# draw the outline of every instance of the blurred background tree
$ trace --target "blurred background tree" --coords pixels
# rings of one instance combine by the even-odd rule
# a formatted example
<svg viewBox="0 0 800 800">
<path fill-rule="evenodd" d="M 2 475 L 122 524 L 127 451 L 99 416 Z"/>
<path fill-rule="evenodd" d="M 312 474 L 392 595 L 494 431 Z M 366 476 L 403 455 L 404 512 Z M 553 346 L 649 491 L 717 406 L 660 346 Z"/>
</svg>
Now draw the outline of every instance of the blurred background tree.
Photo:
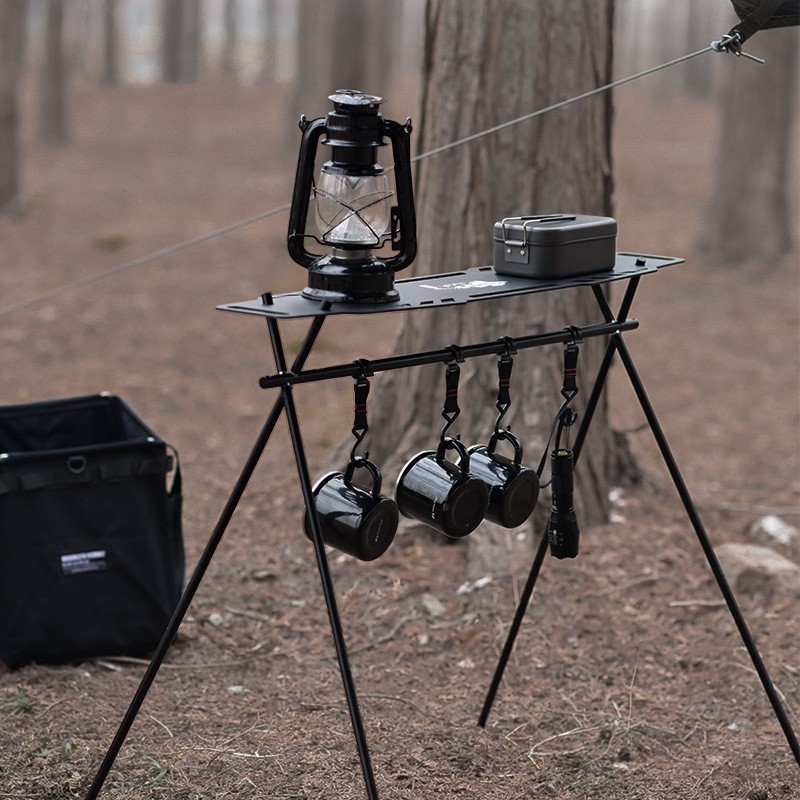
<svg viewBox="0 0 800 800">
<path fill-rule="evenodd" d="M 203 40 L 203 6 L 200 0 L 163 0 L 162 9 L 162 38 L 161 43 L 162 77 L 165 82 L 195 82 L 198 78 L 202 62 Z"/>
<path fill-rule="evenodd" d="M 700 243 L 704 250 L 731 264 L 759 259 L 766 266 L 791 250 L 793 220 L 790 201 L 792 143 L 796 145 L 794 133 L 798 102 L 798 52 L 800 37 L 797 28 L 762 31 L 752 43 L 763 45 L 767 64 L 761 68 L 741 58 L 728 64 L 719 98 L 721 117 L 716 156 L 716 180 L 708 205 L 707 221 Z"/>
<path fill-rule="evenodd" d="M 0 215 L 19 215 L 22 211 L 22 203 L 20 195 L 19 129 L 19 79 L 22 63 L 26 5 L 25 0 L 0 0 Z"/>
<path fill-rule="evenodd" d="M 103 11 L 103 65 L 101 82 L 106 85 L 113 86 L 119 84 L 119 51 L 120 47 L 119 38 L 119 22 L 118 18 L 119 6 L 119 0 L 105 0 Z"/>
<path fill-rule="evenodd" d="M 69 140 L 67 112 L 68 68 L 64 44 L 64 29 L 65 7 L 64 0 L 46 0 L 46 32 L 43 67 L 41 72 L 40 97 L 39 136 L 44 143 L 51 145 L 63 145 Z"/>
</svg>

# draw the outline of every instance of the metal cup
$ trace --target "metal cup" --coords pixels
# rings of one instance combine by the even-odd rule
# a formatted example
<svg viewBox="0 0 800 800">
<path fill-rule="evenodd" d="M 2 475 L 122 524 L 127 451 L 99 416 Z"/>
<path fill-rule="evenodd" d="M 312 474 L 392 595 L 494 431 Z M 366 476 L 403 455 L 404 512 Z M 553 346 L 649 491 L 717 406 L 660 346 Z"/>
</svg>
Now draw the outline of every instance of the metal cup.
<svg viewBox="0 0 800 800">
<path fill-rule="evenodd" d="M 396 500 L 400 513 L 425 524 L 452 538 L 461 538 L 472 532 L 482 522 L 489 500 L 489 490 L 484 482 L 470 475 L 470 457 L 465 447 L 455 439 L 447 438 L 441 442 L 437 451 L 425 451 L 414 456 L 404 467 L 397 481 Z M 444 454 L 447 449 L 454 449 L 460 456 L 459 466 L 446 460 Z"/>
<path fill-rule="evenodd" d="M 507 528 L 514 528 L 525 522 L 533 512 L 539 493 L 539 479 L 536 471 L 521 464 L 522 447 L 519 441 L 510 431 L 503 430 L 493 434 L 488 445 L 475 445 L 467 449 L 470 457 L 469 468 L 470 474 L 478 478 L 486 484 L 489 492 L 489 504 L 485 515 L 487 519 Z M 494 452 L 498 439 L 505 439 L 511 442 L 515 450 L 513 461 Z"/>
<path fill-rule="evenodd" d="M 379 469 L 365 458 L 358 458 L 349 464 L 345 473 L 331 472 L 322 477 L 313 488 L 312 493 L 320 525 L 323 540 L 326 544 L 363 561 L 371 561 L 382 555 L 389 547 L 395 536 L 399 519 L 397 506 L 392 499 L 380 494 L 382 478 Z M 352 482 L 354 467 L 365 467 L 372 475 L 372 489 L 368 490 Z M 311 540 L 311 523 L 309 511 L 306 507 L 303 524 L 306 535 Z"/>
</svg>

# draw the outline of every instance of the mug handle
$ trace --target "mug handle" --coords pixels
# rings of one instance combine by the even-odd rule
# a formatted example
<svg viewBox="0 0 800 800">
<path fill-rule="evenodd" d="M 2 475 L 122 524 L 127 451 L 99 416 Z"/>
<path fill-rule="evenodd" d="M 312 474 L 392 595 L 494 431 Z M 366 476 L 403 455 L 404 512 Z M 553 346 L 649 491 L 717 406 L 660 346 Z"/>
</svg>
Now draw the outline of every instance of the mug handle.
<svg viewBox="0 0 800 800">
<path fill-rule="evenodd" d="M 346 482 L 351 483 L 355 468 L 364 468 L 369 472 L 372 477 L 372 494 L 376 497 L 380 495 L 382 483 L 382 475 L 378 467 L 372 462 L 365 457 L 357 456 L 350 460 L 344 473 L 344 478 Z"/>
<path fill-rule="evenodd" d="M 457 439 L 450 437 L 446 437 L 441 440 L 436 453 L 436 461 L 441 464 L 445 460 L 444 455 L 446 450 L 454 450 L 458 453 L 460 468 L 463 476 L 467 477 L 469 473 L 469 454 L 465 446 Z"/>
<path fill-rule="evenodd" d="M 518 438 L 508 429 L 499 429 L 494 432 L 490 438 L 487 450 L 490 454 L 494 455 L 496 445 L 499 440 L 506 440 L 511 442 L 514 450 L 514 460 L 513 462 L 515 466 L 520 466 L 523 454 L 523 448 Z"/>
</svg>

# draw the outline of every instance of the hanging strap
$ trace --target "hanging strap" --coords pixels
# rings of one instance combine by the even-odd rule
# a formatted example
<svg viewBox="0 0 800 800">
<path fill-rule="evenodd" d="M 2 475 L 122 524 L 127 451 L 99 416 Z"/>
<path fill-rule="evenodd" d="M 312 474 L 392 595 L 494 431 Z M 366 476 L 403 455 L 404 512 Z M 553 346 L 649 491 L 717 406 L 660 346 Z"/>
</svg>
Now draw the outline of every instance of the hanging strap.
<svg viewBox="0 0 800 800">
<path fill-rule="evenodd" d="M 573 396 L 577 393 L 578 389 L 577 384 L 577 366 L 579 351 L 578 344 L 574 341 L 565 343 L 564 350 L 563 384 L 561 391 L 562 396 L 566 398 Z"/>
<path fill-rule="evenodd" d="M 357 376 L 354 381 L 354 421 L 352 429 L 352 433 L 356 436 L 365 435 L 369 428 L 367 416 L 367 399 L 371 385 L 365 376 Z"/>
<path fill-rule="evenodd" d="M 580 329 L 575 326 L 568 326 L 565 330 L 572 334 L 572 338 L 564 343 L 564 363 L 562 377 L 562 385 L 561 394 L 565 399 L 570 400 L 578 393 L 577 376 L 577 368 L 579 352 L 579 343 L 582 342 L 582 335 Z"/>
<path fill-rule="evenodd" d="M 365 437 L 369 429 L 367 414 L 367 399 L 370 387 L 370 383 L 366 376 L 366 368 L 362 374 L 354 378 L 354 421 L 351 431 L 355 439 L 350 455 L 350 467 L 360 466 L 369 457 L 367 452 L 363 458 L 356 456 L 356 450 Z"/>
<path fill-rule="evenodd" d="M 511 403 L 510 394 L 510 379 L 513 366 L 513 359 L 510 353 L 506 352 L 499 355 L 497 364 L 498 370 L 498 391 L 497 395 L 496 408 L 501 412 L 501 416 L 506 412 Z"/>
<path fill-rule="evenodd" d="M 455 420 L 460 414 L 460 408 L 458 402 L 458 388 L 460 376 L 460 367 L 458 362 L 464 360 L 461 350 L 456 345 L 448 348 L 454 355 L 454 360 L 447 363 L 445 374 L 445 398 L 441 414 L 446 421 L 440 435 L 440 450 L 450 447 L 452 443 L 447 436 L 447 432 Z"/>
<path fill-rule="evenodd" d="M 564 400 L 554 417 L 546 444 L 539 464 L 536 471 L 537 475 L 541 478 L 547 459 L 551 441 L 555 434 L 555 446 L 557 450 L 560 446 L 561 435 L 564 429 L 572 427 L 577 420 L 578 414 L 570 407 L 579 390 L 577 380 L 577 368 L 579 352 L 579 344 L 582 340 L 581 330 L 574 326 L 569 326 L 566 330 L 572 333 L 572 339 L 565 342 L 563 354 L 564 360 L 561 394 Z M 549 485 L 549 481 L 541 485 L 543 487 Z"/>
<path fill-rule="evenodd" d="M 442 416 L 451 424 L 460 413 L 460 408 L 458 402 L 458 391 L 460 375 L 460 367 L 458 363 L 458 355 L 456 359 L 447 363 L 445 374 L 445 398 L 442 412 Z M 463 360 L 463 355 L 460 360 Z"/>
</svg>

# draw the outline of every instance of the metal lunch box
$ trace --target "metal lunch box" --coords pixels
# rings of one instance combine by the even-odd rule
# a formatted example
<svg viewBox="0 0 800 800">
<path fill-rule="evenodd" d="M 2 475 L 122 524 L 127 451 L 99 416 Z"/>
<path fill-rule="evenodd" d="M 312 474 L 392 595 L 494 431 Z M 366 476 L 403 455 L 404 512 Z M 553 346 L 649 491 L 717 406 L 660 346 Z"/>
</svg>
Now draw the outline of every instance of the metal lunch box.
<svg viewBox="0 0 800 800">
<path fill-rule="evenodd" d="M 614 218 L 586 215 L 553 214 L 549 215 L 510 217 L 494 223 L 494 271 L 499 274 L 541 279 L 563 278 L 588 273 L 612 270 L 615 264 L 617 224 Z"/>
</svg>

